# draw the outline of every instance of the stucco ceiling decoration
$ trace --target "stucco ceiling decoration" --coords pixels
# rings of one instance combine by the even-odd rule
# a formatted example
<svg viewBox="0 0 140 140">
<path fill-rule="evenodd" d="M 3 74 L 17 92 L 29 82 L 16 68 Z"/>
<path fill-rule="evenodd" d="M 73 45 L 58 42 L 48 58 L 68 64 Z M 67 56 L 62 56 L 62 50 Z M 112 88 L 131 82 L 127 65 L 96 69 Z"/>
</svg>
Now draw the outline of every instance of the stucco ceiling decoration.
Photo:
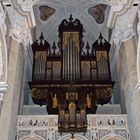
<svg viewBox="0 0 140 140">
<path fill-rule="evenodd" d="M 41 32 L 45 32 L 44 36 L 52 45 L 52 40 L 58 41 L 58 36 L 57 32 L 58 26 L 62 19 L 67 18 L 68 18 L 70 14 L 72 14 L 74 18 L 78 18 L 84 26 L 86 30 L 84 38 L 84 40 L 89 42 L 89 44 L 91 44 L 90 40 L 94 41 L 95 40 L 96 40 L 99 35 L 100 31 L 104 32 L 103 35 L 107 40 L 108 37 L 104 35 L 107 29 L 106 24 L 107 23 L 108 28 L 112 28 L 117 17 L 116 14 L 121 12 L 121 14 L 124 13 L 120 10 L 124 9 L 128 9 L 131 5 L 131 1 L 135 1 L 133 0 L 124 0 L 126 1 L 120 0 L 122 1 L 116 0 L 88 0 L 88 3 L 87 0 L 49 0 L 24 0 L 26 1 L 20 0 L 12 0 L 14 6 L 20 14 L 25 15 L 27 14 L 27 16 L 29 27 L 33 27 L 36 23 L 36 35 L 37 39 L 39 37 Z M 104 4 L 108 6 L 107 7 L 105 11 L 104 22 L 100 24 L 90 15 L 89 16 L 88 9 L 90 8 L 100 4 Z M 45 5 L 53 8 L 57 11 L 46 20 L 45 21 L 41 20 L 40 19 L 40 15 L 39 6 L 42 6 L 40 5 Z M 108 7 L 111 7 L 109 12 Z"/>
<path fill-rule="evenodd" d="M 64 19 L 68 19 L 71 13 L 74 19 L 76 19 L 76 18 L 80 20 L 83 25 L 85 30 L 83 39 L 85 43 L 86 42 L 89 41 L 89 45 L 91 45 L 93 41 L 94 41 L 98 38 L 99 34 L 101 31 L 106 32 L 106 23 L 108 18 L 108 14 L 110 6 L 107 1 L 101 0 L 89 0 L 87 3 L 87 0 L 63 0 L 55 0 L 52 2 L 51 0 L 48 0 L 44 1 L 39 1 L 35 3 L 34 8 L 34 12 L 36 23 L 36 35 L 37 39 L 42 31 L 44 34 L 44 36 L 50 44 L 53 44 L 53 41 L 58 42 L 59 38 L 58 37 L 58 26 L 61 22 Z M 101 24 L 101 21 L 97 20 L 97 23 L 91 15 L 89 15 L 88 10 L 91 6 L 92 7 L 102 4 L 105 8 L 106 7 L 104 12 L 103 19 L 104 20 Z M 54 14 L 53 14 L 46 20 L 40 20 L 40 12 L 39 7 L 44 5 L 50 7 L 56 10 Z M 107 39 L 104 35 L 107 33 L 103 33 L 103 36 Z M 102 11 L 101 15 L 103 13 Z"/>
<path fill-rule="evenodd" d="M 103 4 L 99 4 L 95 6 L 89 8 L 88 11 L 89 15 L 91 15 L 95 20 L 98 24 L 102 24 L 105 20 L 105 12 L 107 8 L 107 5 Z"/>
<path fill-rule="evenodd" d="M 53 15 L 56 11 L 55 9 L 46 5 L 43 5 L 39 7 L 40 15 L 40 20 L 46 21 L 49 17 Z"/>
</svg>

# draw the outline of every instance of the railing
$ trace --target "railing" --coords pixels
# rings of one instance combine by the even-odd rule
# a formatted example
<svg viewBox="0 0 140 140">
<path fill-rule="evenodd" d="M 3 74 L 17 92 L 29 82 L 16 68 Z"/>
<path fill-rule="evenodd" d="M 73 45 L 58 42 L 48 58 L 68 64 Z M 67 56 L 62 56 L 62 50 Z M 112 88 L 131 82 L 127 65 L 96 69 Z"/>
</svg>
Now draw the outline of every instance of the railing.
<svg viewBox="0 0 140 140">
<path fill-rule="evenodd" d="M 67 133 L 61 134 L 58 131 L 58 116 L 56 115 L 20 115 L 19 117 L 18 115 L 17 130 L 17 140 L 35 139 L 40 140 L 61 140 L 66 139 L 71 137 L 71 135 Z M 127 115 L 88 115 L 87 118 L 87 122 L 88 124 L 86 133 L 75 133 L 74 136 L 78 138 L 78 137 L 84 140 L 105 140 L 109 138 L 118 138 L 124 140 L 130 140 L 129 132 L 127 122 Z"/>
</svg>

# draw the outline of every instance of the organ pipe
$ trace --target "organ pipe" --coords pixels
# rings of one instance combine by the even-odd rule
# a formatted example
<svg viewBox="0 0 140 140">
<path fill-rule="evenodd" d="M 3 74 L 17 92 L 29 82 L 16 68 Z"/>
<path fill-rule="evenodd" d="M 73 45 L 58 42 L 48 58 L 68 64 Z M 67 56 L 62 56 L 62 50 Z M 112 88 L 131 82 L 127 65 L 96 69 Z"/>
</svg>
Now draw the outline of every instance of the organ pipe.
<svg viewBox="0 0 140 140">
<path fill-rule="evenodd" d="M 63 75 L 64 79 L 71 80 L 79 78 L 79 74 L 80 70 L 79 65 L 80 65 L 79 58 L 79 53 L 77 49 L 74 45 L 73 37 L 71 33 L 67 39 L 68 44 L 67 45 L 64 49 L 63 52 Z"/>
</svg>

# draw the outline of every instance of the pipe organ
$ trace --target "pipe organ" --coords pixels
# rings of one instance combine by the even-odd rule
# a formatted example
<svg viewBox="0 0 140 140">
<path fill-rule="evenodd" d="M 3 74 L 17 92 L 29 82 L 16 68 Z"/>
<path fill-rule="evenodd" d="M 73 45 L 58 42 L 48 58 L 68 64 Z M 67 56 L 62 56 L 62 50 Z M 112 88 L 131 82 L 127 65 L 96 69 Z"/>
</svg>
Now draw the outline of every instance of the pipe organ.
<svg viewBox="0 0 140 140">
<path fill-rule="evenodd" d="M 67 39 L 67 44 L 63 49 L 63 79 L 68 80 L 75 80 L 80 78 L 80 62 L 79 64 L 80 60 L 79 59 L 80 57 L 78 48 L 75 47 L 75 42 L 73 41 L 73 37 L 74 37 L 72 33 L 66 33 L 68 34 Z"/>
<path fill-rule="evenodd" d="M 79 131 L 77 132 L 86 131 L 87 125 L 86 118 L 86 114 L 91 113 L 96 113 L 96 111 L 98 104 L 102 105 L 110 102 L 112 95 L 112 90 L 114 83 L 111 79 L 109 60 L 109 56 L 110 44 L 103 38 L 101 34 L 97 40 L 90 46 L 88 42 L 84 46 L 83 37 L 83 26 L 79 20 L 77 19 L 74 20 L 71 14 L 69 20 L 64 19 L 59 26 L 59 41 L 57 47 L 54 42 L 52 47 L 44 38 L 42 33 L 39 39 L 34 42 L 32 46 L 34 57 L 32 80 L 29 83 L 31 96 L 34 103 L 41 105 L 46 105 L 47 110 L 49 114 L 58 114 L 59 118 L 58 122 L 58 128 L 60 132 Z"/>
</svg>

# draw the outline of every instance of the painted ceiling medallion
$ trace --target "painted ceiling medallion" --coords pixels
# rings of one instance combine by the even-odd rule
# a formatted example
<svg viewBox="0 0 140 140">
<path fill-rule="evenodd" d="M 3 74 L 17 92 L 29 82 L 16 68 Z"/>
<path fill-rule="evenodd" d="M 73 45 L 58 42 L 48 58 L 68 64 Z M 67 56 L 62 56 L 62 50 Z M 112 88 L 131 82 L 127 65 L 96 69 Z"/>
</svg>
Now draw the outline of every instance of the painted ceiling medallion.
<svg viewBox="0 0 140 140">
<path fill-rule="evenodd" d="M 105 20 L 105 12 L 107 8 L 107 5 L 101 4 L 99 4 L 95 6 L 89 8 L 88 11 L 89 15 L 91 15 L 95 20 L 98 24 L 102 24 Z"/>
<path fill-rule="evenodd" d="M 40 19 L 44 21 L 45 21 L 51 16 L 54 14 L 56 10 L 54 8 L 44 5 L 43 5 L 39 7 L 40 15 Z"/>
</svg>

